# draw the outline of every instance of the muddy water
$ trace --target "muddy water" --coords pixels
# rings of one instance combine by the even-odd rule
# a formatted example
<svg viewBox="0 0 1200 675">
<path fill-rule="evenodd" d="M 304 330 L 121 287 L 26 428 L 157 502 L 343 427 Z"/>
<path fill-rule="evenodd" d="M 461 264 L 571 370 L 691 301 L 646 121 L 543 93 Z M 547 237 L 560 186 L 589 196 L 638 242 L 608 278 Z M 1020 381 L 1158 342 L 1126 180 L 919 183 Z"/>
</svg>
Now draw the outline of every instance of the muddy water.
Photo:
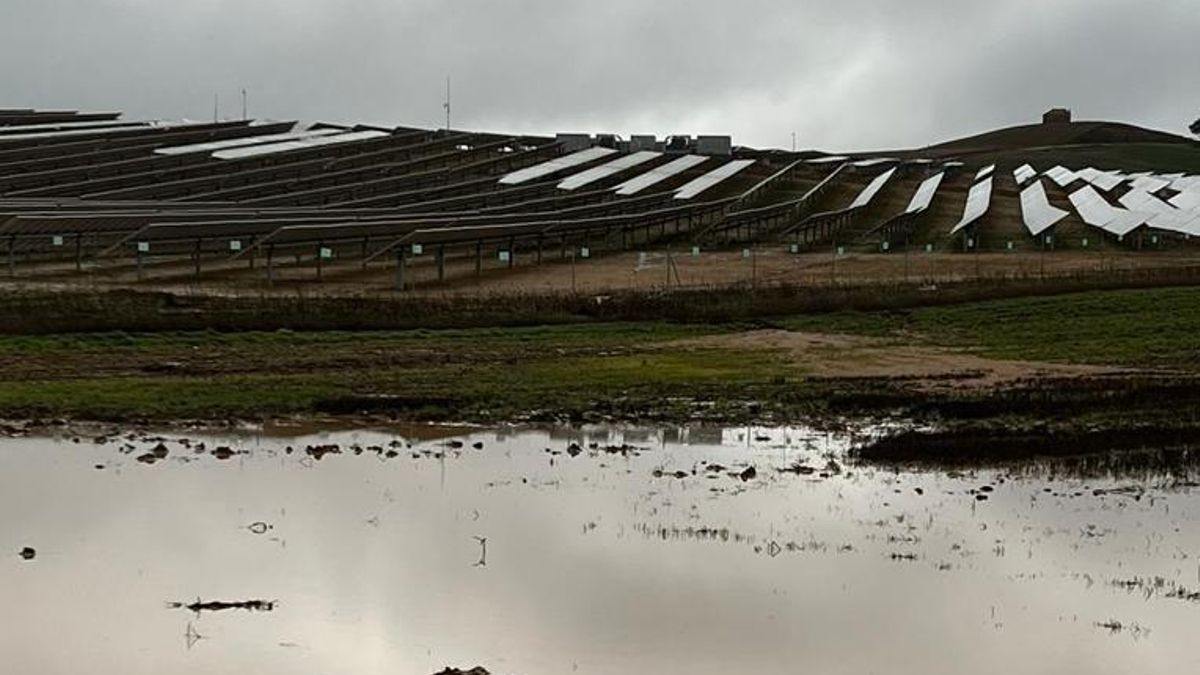
<svg viewBox="0 0 1200 675">
<path fill-rule="evenodd" d="M 249 434 L 204 438 L 205 453 L 168 439 L 168 456 L 149 465 L 139 461 L 158 441 L 0 440 L 0 671 L 15 673 L 225 674 L 428 674 L 447 665 L 485 665 L 496 674 L 808 672 L 835 673 L 1194 673 L 1200 664 L 1194 641 L 1200 616 L 1200 496 L 1184 476 L 1142 467 L 1137 475 L 1069 475 L 1057 471 L 901 472 L 847 466 L 844 439 L 798 429 L 592 430 L 464 432 L 426 440 L 368 431 L 281 438 Z M 193 611 L 170 603 L 251 602 L 261 605 Z M 336 443 L 343 452 L 316 459 L 304 447 Z M 221 461 L 210 450 L 223 443 L 240 453 Z M 799 462 L 814 471 L 780 473 Z M 583 445 L 576 457 L 566 451 L 572 439 Z M 26 545 L 37 550 L 31 561 L 19 555 Z M 604 446 L 636 446 L 609 453 Z"/>
</svg>

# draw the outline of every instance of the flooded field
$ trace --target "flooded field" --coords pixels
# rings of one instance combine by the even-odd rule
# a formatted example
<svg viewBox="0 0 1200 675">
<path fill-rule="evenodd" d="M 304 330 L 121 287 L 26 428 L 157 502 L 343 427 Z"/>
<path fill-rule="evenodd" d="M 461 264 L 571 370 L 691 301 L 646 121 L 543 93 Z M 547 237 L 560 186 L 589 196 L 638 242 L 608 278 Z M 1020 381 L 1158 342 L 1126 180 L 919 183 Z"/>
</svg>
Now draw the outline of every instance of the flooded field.
<svg viewBox="0 0 1200 675">
<path fill-rule="evenodd" d="M 810 672 L 833 673 L 1191 672 L 1200 667 L 1200 654 L 1190 642 L 1200 625 L 1200 497 L 1191 466 L 1138 460 L 1119 466 L 1037 466 L 1019 471 L 902 471 L 856 465 L 846 454 L 851 439 L 804 429 L 508 429 L 477 431 L 421 428 L 407 430 L 205 436 L 186 434 L 0 439 L 0 670 L 13 673 L 232 674 L 428 674 L 449 666 L 484 666 L 496 674 Z"/>
</svg>

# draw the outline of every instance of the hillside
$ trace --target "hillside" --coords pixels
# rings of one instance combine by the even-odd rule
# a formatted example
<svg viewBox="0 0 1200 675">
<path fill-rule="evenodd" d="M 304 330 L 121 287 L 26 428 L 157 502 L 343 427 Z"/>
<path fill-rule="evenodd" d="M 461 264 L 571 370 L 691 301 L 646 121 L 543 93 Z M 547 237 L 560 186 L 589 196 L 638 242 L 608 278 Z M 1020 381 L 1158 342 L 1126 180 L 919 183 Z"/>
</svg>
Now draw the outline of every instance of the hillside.
<svg viewBox="0 0 1200 675">
<path fill-rule="evenodd" d="M 963 156 L 1020 149 L 1084 145 L 1129 144 L 1175 144 L 1189 146 L 1198 146 L 1197 142 L 1182 136 L 1123 123 L 1086 121 L 1069 123 L 1025 125 L 996 130 L 923 148 L 920 152 L 925 155 L 935 157 Z"/>
</svg>

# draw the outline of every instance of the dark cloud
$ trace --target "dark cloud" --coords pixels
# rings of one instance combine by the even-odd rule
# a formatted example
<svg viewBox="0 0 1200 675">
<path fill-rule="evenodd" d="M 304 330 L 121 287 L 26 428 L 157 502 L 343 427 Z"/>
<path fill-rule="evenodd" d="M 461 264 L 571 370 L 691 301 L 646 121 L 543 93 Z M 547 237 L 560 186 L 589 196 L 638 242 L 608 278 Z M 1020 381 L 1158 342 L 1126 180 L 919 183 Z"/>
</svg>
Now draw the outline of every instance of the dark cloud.
<svg viewBox="0 0 1200 675">
<path fill-rule="evenodd" d="M 795 131 L 802 146 L 851 149 L 917 146 L 977 131 L 1034 120 L 1047 106 L 1070 106 L 1083 118 L 1122 120 L 1181 132 L 1200 112 L 1200 93 L 1193 84 L 1200 67 L 1200 6 L 1196 0 L 1007 0 L 947 2 L 943 0 L 742 0 L 738 2 L 611 0 L 602 3 L 559 0 L 188 0 L 5 0 L 5 21 L 0 26 L 0 87 L 7 105 L 125 109 L 131 116 L 211 117 L 214 91 L 220 93 L 223 115 L 240 115 L 240 88 L 248 88 L 252 115 L 433 126 L 441 124 L 444 77 L 452 75 L 456 126 L 547 133 L 565 129 L 622 133 L 732 133 L 739 143 L 784 147 Z"/>
</svg>

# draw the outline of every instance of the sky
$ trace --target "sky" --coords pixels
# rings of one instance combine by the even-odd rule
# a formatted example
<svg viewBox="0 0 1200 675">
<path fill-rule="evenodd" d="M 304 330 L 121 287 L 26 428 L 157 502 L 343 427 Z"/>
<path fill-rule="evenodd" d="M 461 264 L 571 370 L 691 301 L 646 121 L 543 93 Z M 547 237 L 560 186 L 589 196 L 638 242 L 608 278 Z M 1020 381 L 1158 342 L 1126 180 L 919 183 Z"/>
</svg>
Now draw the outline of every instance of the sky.
<svg viewBox="0 0 1200 675">
<path fill-rule="evenodd" d="M 244 88 L 251 117 L 443 127 L 446 77 L 451 77 L 452 127 L 522 133 L 729 134 L 742 146 L 790 148 L 795 133 L 797 147 L 847 151 L 918 147 L 1000 127 L 1035 122 L 1048 107 L 1072 107 L 1077 119 L 1122 121 L 1184 134 L 1200 111 L 1200 0 L 590 0 L 0 0 L 0 107 L 123 110 L 130 119 L 212 119 L 216 95 L 221 118 L 240 118 Z"/>
</svg>

